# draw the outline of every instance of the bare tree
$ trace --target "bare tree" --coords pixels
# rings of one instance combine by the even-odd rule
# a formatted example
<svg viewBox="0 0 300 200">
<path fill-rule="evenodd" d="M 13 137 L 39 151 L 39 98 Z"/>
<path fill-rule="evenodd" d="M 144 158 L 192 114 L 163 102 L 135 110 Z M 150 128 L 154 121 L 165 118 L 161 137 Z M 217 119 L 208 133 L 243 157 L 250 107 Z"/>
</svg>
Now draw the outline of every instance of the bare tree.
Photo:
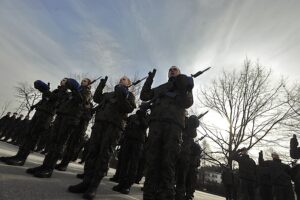
<svg viewBox="0 0 300 200">
<path fill-rule="evenodd" d="M 285 123 L 286 127 L 294 133 L 299 132 L 300 128 L 300 85 L 298 84 L 296 84 L 290 87 L 285 86 L 286 95 L 288 104 L 293 111 L 294 113 L 294 115 L 292 119 Z"/>
<path fill-rule="evenodd" d="M 26 115 L 29 115 L 32 110 L 31 111 L 31 107 L 37 103 L 41 98 L 41 93 L 26 82 L 19 82 L 15 88 L 16 93 L 15 95 L 17 99 L 18 102 L 20 103 L 18 108 L 16 112 L 19 113 L 26 112 Z"/>
<path fill-rule="evenodd" d="M 198 97 L 203 106 L 215 111 L 216 115 L 222 119 L 223 127 L 215 123 L 214 124 L 202 123 L 201 127 L 203 134 L 208 134 L 208 138 L 213 141 L 216 146 L 215 151 L 211 153 L 220 160 L 218 157 L 222 156 L 226 164 L 232 165 L 232 154 L 236 152 L 242 145 L 249 149 L 265 142 L 278 142 L 277 134 L 281 124 L 291 118 L 293 114 L 291 108 L 287 106 L 287 102 L 284 98 L 284 85 L 283 81 L 271 84 L 271 71 L 265 69 L 259 64 L 254 65 L 247 59 L 241 72 L 228 72 L 224 71 L 221 77 L 213 81 L 211 87 L 203 89 Z M 274 137 L 265 137 L 274 133 Z"/>
</svg>

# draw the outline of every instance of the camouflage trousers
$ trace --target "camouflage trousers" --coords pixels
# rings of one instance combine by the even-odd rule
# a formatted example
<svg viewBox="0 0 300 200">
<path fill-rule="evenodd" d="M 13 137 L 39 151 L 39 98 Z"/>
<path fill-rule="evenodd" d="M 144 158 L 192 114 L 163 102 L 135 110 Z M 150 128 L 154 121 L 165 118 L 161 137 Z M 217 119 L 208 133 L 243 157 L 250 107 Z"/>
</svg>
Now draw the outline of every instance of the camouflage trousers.
<svg viewBox="0 0 300 200">
<path fill-rule="evenodd" d="M 95 122 L 95 123 L 92 129 L 91 137 L 89 141 L 88 155 L 85 162 L 84 171 L 84 177 L 83 182 L 89 186 L 89 187 L 94 189 L 98 187 L 102 179 L 106 174 L 109 168 L 109 162 L 112 154 L 119 139 L 121 130 L 117 127 L 111 123 L 107 122 Z"/>
<path fill-rule="evenodd" d="M 174 189 L 175 181 L 175 173 L 176 163 L 180 148 L 181 138 L 181 129 L 178 125 L 171 123 L 158 121 L 150 122 L 149 131 L 149 135 L 148 140 L 146 144 L 146 174 L 144 186 L 143 200 L 173 200 L 175 195 Z"/>
<path fill-rule="evenodd" d="M 24 135 L 24 140 L 20 146 L 17 155 L 20 159 L 22 159 L 26 160 L 31 151 L 35 148 L 40 137 L 42 132 L 46 130 L 49 127 L 52 120 L 53 116 L 43 112 L 39 112 L 37 111 L 31 120 L 27 131 Z"/>
</svg>

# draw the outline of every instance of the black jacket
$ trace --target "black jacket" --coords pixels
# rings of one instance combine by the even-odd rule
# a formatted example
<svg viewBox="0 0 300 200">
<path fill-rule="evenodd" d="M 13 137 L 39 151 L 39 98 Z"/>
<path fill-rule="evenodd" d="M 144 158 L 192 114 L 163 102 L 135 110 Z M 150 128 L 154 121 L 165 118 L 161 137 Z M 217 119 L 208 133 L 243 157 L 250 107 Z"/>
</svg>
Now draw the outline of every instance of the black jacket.
<svg viewBox="0 0 300 200">
<path fill-rule="evenodd" d="M 58 108 L 57 113 L 57 114 L 71 117 L 79 120 L 82 116 L 83 115 L 86 108 L 86 107 L 90 106 L 90 104 L 92 97 L 90 89 L 87 87 L 81 87 L 80 90 L 76 91 L 72 91 L 71 93 L 68 93 L 67 98 L 64 98 Z"/>
<path fill-rule="evenodd" d="M 240 153 L 235 153 L 231 158 L 239 163 L 239 178 L 251 181 L 256 181 L 257 177 L 257 167 L 255 161 L 247 155 L 239 154 Z"/>
<path fill-rule="evenodd" d="M 94 102 L 98 103 L 99 105 L 97 111 L 96 109 L 95 121 L 97 122 L 103 121 L 107 121 L 113 124 L 121 129 L 124 129 L 128 113 L 131 113 L 136 107 L 134 94 L 130 92 L 129 92 L 128 96 L 123 98 L 113 92 L 109 92 L 103 93 L 103 88 L 101 84 L 97 87 L 97 88 L 93 97 Z"/>
<path fill-rule="evenodd" d="M 1 131 L 4 126 L 5 128 L 5 126 L 8 122 L 10 120 L 10 116 L 8 115 L 3 116 L 0 120 L 0 129 Z"/>
<path fill-rule="evenodd" d="M 271 180 L 272 185 L 279 186 L 290 186 L 291 184 L 292 171 L 290 166 L 286 164 L 282 163 L 280 159 L 275 159 L 271 160 L 266 160 L 268 161 L 261 160 L 259 165 L 262 167 L 266 168 L 264 169 L 270 172 Z"/>
<path fill-rule="evenodd" d="M 52 91 L 47 91 L 42 93 L 42 99 L 33 107 L 39 112 L 43 112 L 47 113 L 51 115 L 54 115 L 56 112 L 57 107 L 67 98 L 67 91 L 65 87 L 59 86 L 59 87 L 51 92 Z"/>
<path fill-rule="evenodd" d="M 133 140 L 140 143 L 145 143 L 146 133 L 146 132 L 148 125 L 147 116 L 145 115 L 143 116 L 135 114 L 128 117 L 127 124 L 125 128 L 124 135 L 124 139 Z"/>
<path fill-rule="evenodd" d="M 185 115 L 186 109 L 193 105 L 193 96 L 191 91 L 187 91 L 183 93 L 177 89 L 172 81 L 168 81 L 168 82 L 157 87 L 152 89 L 151 87 L 153 80 L 148 77 L 142 89 L 140 96 L 141 100 L 146 101 L 153 100 L 153 104 L 151 108 L 150 121 L 164 121 L 174 123 L 178 125 L 182 128 L 186 127 L 185 126 Z"/>
</svg>

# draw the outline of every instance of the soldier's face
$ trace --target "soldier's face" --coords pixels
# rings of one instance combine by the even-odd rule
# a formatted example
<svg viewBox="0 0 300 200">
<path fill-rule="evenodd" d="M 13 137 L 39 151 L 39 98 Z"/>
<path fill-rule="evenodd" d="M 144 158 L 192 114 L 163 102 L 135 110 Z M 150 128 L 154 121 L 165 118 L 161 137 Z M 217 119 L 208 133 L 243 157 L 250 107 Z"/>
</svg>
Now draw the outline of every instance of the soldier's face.
<svg viewBox="0 0 300 200">
<path fill-rule="evenodd" d="M 123 85 L 127 87 L 130 86 L 130 80 L 125 76 L 124 76 L 120 79 L 119 84 Z"/>
<path fill-rule="evenodd" d="M 67 82 L 67 78 L 63 78 L 65 79 L 61 80 L 60 84 L 61 86 L 65 86 L 66 82 Z"/>
<path fill-rule="evenodd" d="M 84 79 L 81 81 L 81 85 L 84 86 L 88 86 L 90 81 L 88 79 Z"/>
<path fill-rule="evenodd" d="M 176 66 L 172 66 L 169 70 L 168 75 L 169 79 L 171 77 L 177 77 L 180 73 L 179 67 L 178 69 Z"/>
</svg>

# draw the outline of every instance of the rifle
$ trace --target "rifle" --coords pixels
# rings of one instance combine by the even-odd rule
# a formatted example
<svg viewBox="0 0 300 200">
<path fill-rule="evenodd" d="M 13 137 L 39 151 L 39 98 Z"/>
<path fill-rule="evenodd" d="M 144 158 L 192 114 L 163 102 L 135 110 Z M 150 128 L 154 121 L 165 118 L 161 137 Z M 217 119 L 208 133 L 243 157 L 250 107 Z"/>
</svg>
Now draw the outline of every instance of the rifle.
<svg viewBox="0 0 300 200">
<path fill-rule="evenodd" d="M 207 111 L 203 113 L 198 116 L 197 118 L 200 119 L 206 115 L 209 111 Z"/>
<path fill-rule="evenodd" d="M 143 78 L 132 83 L 129 87 L 134 86 L 138 84 L 144 80 L 148 78 L 148 76 L 147 76 L 143 77 Z M 153 69 L 153 73 L 156 73 L 156 69 Z"/>
<path fill-rule="evenodd" d="M 89 85 L 91 85 L 97 81 L 98 80 L 102 78 L 102 76 L 101 76 L 97 78 L 92 81 L 91 81 Z"/>
<path fill-rule="evenodd" d="M 201 141 L 206 137 L 207 137 L 208 134 L 205 134 L 205 135 L 195 141 L 195 142 L 199 142 Z"/>
<path fill-rule="evenodd" d="M 209 67 L 201 71 L 196 72 L 198 73 L 192 74 L 191 75 L 192 78 L 196 78 L 202 74 L 210 69 L 212 67 Z M 162 96 L 162 95 L 160 96 L 156 96 L 158 97 L 154 98 L 144 104 L 148 104 L 149 109 L 153 103 Z M 156 69 L 154 69 L 154 74 L 156 71 Z M 202 118 L 204 116 L 203 114 Z"/>
<path fill-rule="evenodd" d="M 207 71 L 212 67 L 209 67 L 201 71 L 199 71 L 196 73 L 191 75 L 191 77 L 195 78 Z"/>
</svg>

